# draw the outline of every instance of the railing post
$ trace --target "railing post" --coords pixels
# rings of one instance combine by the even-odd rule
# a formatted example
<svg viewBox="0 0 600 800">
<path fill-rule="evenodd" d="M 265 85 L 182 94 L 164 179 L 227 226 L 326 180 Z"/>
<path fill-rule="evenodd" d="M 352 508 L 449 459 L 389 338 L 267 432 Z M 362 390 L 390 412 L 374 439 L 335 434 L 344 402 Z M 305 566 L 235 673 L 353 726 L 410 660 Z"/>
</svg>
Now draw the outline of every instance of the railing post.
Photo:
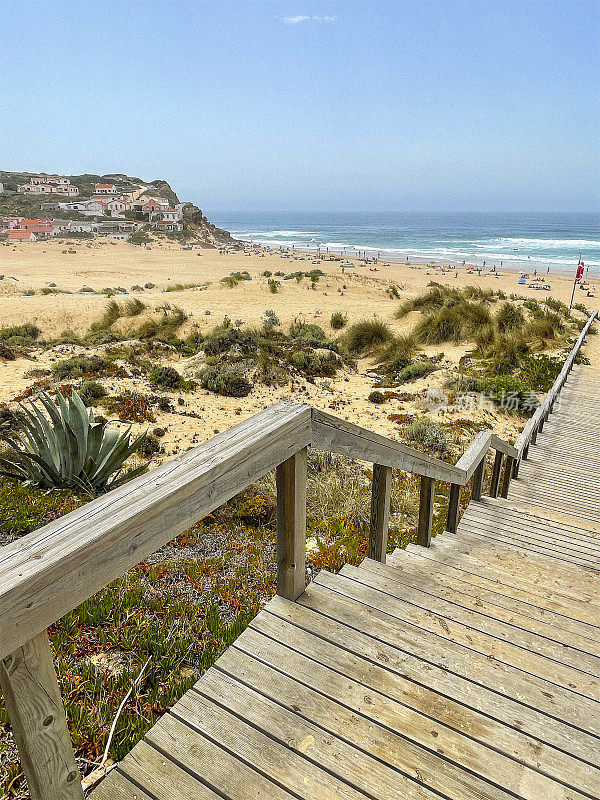
<svg viewBox="0 0 600 800">
<path fill-rule="evenodd" d="M 503 456 L 501 451 L 497 450 L 495 455 L 490 488 L 490 497 L 495 498 L 498 496 L 498 492 Z"/>
<path fill-rule="evenodd" d="M 537 426 L 533 428 L 532 433 L 530 439 L 530 444 L 536 444 L 537 437 L 538 431 L 538 426 Z"/>
<path fill-rule="evenodd" d="M 529 447 L 529 443 L 527 443 L 523 450 L 522 457 L 523 460 L 527 460 L 528 459 Z"/>
<path fill-rule="evenodd" d="M 472 500 L 477 501 L 481 500 L 484 476 L 485 468 L 485 455 L 484 455 L 473 474 L 472 496 Z"/>
<path fill-rule="evenodd" d="M 391 467 L 374 464 L 373 470 L 369 546 L 368 554 L 370 558 L 385 563 L 386 559 L 390 507 L 392 471 Z"/>
<path fill-rule="evenodd" d="M 509 485 L 513 474 L 513 468 L 514 458 L 510 456 L 507 456 L 506 461 L 501 493 L 502 498 L 508 498 Z"/>
<path fill-rule="evenodd" d="M 306 561 L 306 491 L 307 469 L 307 448 L 303 448 L 278 466 L 276 470 L 277 502 L 277 594 L 294 602 L 305 590 Z"/>
<path fill-rule="evenodd" d="M 79 772 L 76 764 L 59 689 L 47 632 L 45 630 L 28 641 L 14 652 L 0 661 L 0 681 L 14 736 L 32 800 L 83 800 L 84 796 Z"/>
<path fill-rule="evenodd" d="M 446 530 L 451 533 L 457 533 L 459 510 L 460 506 L 461 490 L 462 488 L 460 484 L 451 484 L 450 488 L 448 508 L 447 521 Z"/>
<path fill-rule="evenodd" d="M 421 476 L 420 487 L 420 498 L 419 517 L 417 537 L 417 544 L 426 547 L 430 547 L 433 516 L 434 495 L 435 483 L 433 478 Z"/>
<path fill-rule="evenodd" d="M 513 465 L 513 478 L 518 478 L 520 462 L 520 460 L 516 459 L 515 458 Z"/>
</svg>

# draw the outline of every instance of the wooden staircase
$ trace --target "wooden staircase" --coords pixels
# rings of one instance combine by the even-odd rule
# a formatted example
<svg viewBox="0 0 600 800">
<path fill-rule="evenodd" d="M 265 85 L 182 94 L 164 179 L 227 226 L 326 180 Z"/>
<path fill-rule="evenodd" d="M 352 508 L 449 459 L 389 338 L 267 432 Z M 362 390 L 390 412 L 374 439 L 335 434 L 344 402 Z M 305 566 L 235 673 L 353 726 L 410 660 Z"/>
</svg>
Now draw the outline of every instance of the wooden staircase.
<svg viewBox="0 0 600 800">
<path fill-rule="evenodd" d="M 83 800 L 84 792 L 75 761 L 46 631 L 49 625 L 270 470 L 277 470 L 277 595 L 218 660 L 89 795 L 94 800 L 505 800 L 579 800 L 600 797 L 600 384 L 574 361 L 584 338 L 597 315 L 591 315 L 555 383 L 513 446 L 488 431 L 480 432 L 454 466 L 313 408 L 282 402 L 0 550 L 0 682 L 33 800 Z M 368 559 L 335 575 L 322 570 L 305 589 L 307 447 L 349 455 L 374 464 Z M 386 556 L 392 468 L 421 476 L 418 543 Z M 450 484 L 446 532 L 431 539 L 435 481 Z M 461 489 L 471 482 L 473 498 L 459 523 Z M 489 489 L 483 485 L 488 450 L 496 451 Z"/>
<path fill-rule="evenodd" d="M 95 800 L 225 799 L 230 800 L 436 799 L 469 800 L 523 798 L 530 800 L 571 800 L 600 797 L 600 458 L 600 393 L 583 368 L 575 370 L 563 393 L 562 406 L 540 434 L 505 498 L 485 498 L 468 506 L 455 534 L 445 533 L 433 539 L 430 547 L 411 545 L 388 556 L 385 564 L 368 558 L 358 567 L 346 565 L 337 576 L 323 570 L 294 603 L 276 596 L 218 661 L 103 781 L 92 795 Z"/>
</svg>

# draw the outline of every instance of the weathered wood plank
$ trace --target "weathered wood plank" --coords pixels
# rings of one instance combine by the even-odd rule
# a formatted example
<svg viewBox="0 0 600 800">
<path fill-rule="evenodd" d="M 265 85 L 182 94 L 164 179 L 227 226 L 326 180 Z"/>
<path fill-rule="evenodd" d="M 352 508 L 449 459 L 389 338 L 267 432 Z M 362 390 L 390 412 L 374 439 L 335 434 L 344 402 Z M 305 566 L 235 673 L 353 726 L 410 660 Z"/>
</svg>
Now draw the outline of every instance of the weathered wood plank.
<svg viewBox="0 0 600 800">
<path fill-rule="evenodd" d="M 433 581 L 431 587 L 427 586 L 425 576 L 419 580 L 412 576 L 403 578 L 397 567 L 388 568 L 366 558 L 359 568 L 346 564 L 339 574 L 411 605 L 499 639 L 579 671 L 585 672 L 600 678 L 600 658 L 572 648 L 560 640 L 562 631 L 558 629 L 541 633 L 532 630 L 526 618 L 517 618 L 514 614 L 511 622 L 501 608 L 481 601 L 475 602 L 470 596 L 454 591 L 446 591 Z"/>
<path fill-rule="evenodd" d="M 224 674 L 217 676 L 213 671 L 196 687 L 204 695 L 279 741 L 287 743 L 290 751 L 304 755 L 340 781 L 346 781 L 363 796 L 387 800 L 397 800 L 400 786 L 402 797 L 408 800 L 433 800 L 439 796 L 434 791 L 442 781 L 441 772 L 451 772 L 450 768 L 444 769 L 443 762 L 436 760 L 437 772 L 430 767 L 425 757 L 421 760 L 411 756 L 411 744 L 404 741 L 398 759 L 404 761 L 403 767 L 391 768 L 383 760 L 384 750 L 388 760 L 393 755 L 384 742 L 383 731 L 362 723 L 360 719 L 340 706 L 336 707 L 338 719 L 332 719 L 332 713 L 325 715 L 319 712 L 319 706 L 309 706 L 309 697 L 304 696 L 297 712 L 291 712 L 254 689 Z M 481 794 L 468 787 L 467 780 L 462 781 L 462 796 L 450 788 L 450 782 L 446 774 L 444 783 L 450 791 L 449 800 L 480 800 Z M 506 793 L 489 788 L 489 800 L 508 799 Z M 320 706 L 332 711 L 332 705 L 322 696 Z M 325 728 L 309 720 L 316 715 Z M 357 730 L 361 731 L 360 746 L 356 746 Z M 371 755 L 367 749 L 376 749 L 377 757 Z M 410 770 L 406 770 L 406 762 L 411 764 Z M 313 795 L 302 794 L 308 798 Z"/>
<path fill-rule="evenodd" d="M 355 654 L 394 674 L 396 681 L 399 677 L 412 683 L 416 691 L 421 687 L 490 717 L 551 746 L 595 766 L 600 768 L 600 753 L 595 736 L 591 736 L 525 702 L 526 696 L 520 692 L 514 697 L 509 696 L 502 680 L 489 682 L 481 679 L 478 670 L 469 670 L 468 665 L 460 672 L 449 651 L 441 662 L 429 652 L 427 644 L 406 625 L 401 636 L 381 625 L 374 615 L 371 623 L 359 621 L 353 603 L 337 599 L 326 593 L 324 599 L 306 591 L 296 605 L 275 599 L 266 607 L 269 612 L 351 653 L 345 658 L 351 663 Z M 397 699 L 410 695 L 403 684 Z M 260 617 L 251 624 L 258 626 Z"/>
<path fill-rule="evenodd" d="M 385 564 L 386 557 L 391 495 L 392 471 L 390 467 L 374 464 L 373 469 L 371 505 L 370 520 L 369 551 L 369 557 Z"/>
<path fill-rule="evenodd" d="M 414 594 L 405 600 L 403 596 L 395 596 L 350 578 L 344 573 L 333 575 L 322 571 L 315 580 L 315 584 L 336 592 L 367 607 L 356 611 L 363 616 L 373 609 L 412 626 L 426 636 L 425 631 L 442 640 L 444 644 L 432 640 L 432 647 L 438 647 L 450 642 L 454 645 L 459 645 L 494 661 L 522 671 L 521 675 L 510 676 L 512 680 L 531 684 L 531 691 L 537 686 L 541 694 L 545 691 L 553 694 L 556 706 L 561 708 L 561 714 L 569 714 L 572 708 L 577 708 L 584 718 L 591 704 L 584 697 L 600 703 L 600 680 L 597 676 L 582 672 L 537 653 L 528 650 L 515 630 L 510 639 L 505 628 L 505 637 L 500 636 L 500 626 L 489 621 L 485 622 L 472 612 L 462 612 L 443 603 L 430 601 L 431 608 L 427 608 L 425 601 Z M 598 704 L 596 714 L 600 711 Z"/>
<path fill-rule="evenodd" d="M 201 774 L 208 769 L 210 783 L 231 800 L 275 800 L 291 796 L 305 800 L 363 800 L 371 794 L 366 795 L 350 783 L 345 775 L 341 778 L 335 775 L 335 770 L 323 769 L 316 756 L 320 751 L 329 749 L 323 743 L 324 733 L 297 718 L 290 720 L 273 730 L 279 720 L 262 717 L 251 725 L 252 706 L 240 708 L 237 716 L 226 709 L 223 699 L 233 691 L 242 696 L 242 689 L 227 683 L 224 675 L 213 668 L 206 673 L 197 689 L 187 692 L 170 713 L 156 724 L 147 737 L 155 743 L 158 734 L 166 743 L 183 734 L 188 741 L 169 746 L 187 768 Z M 196 743 L 204 734 L 236 760 L 229 768 L 226 761 L 221 765 L 217 765 L 218 775 L 214 775 L 215 766 L 197 758 Z M 243 763 L 252 765 L 252 770 L 243 770 Z M 239 788 L 234 795 L 231 784 L 236 784 Z M 336 749 L 332 741 L 331 753 Z M 225 690 L 219 695 L 219 687 Z M 219 702 L 212 700 L 217 695 Z M 267 775 L 270 780 L 260 778 Z M 238 775 L 231 774 L 237 769 Z"/>
<path fill-rule="evenodd" d="M 441 566 L 446 570 L 450 580 L 454 576 L 476 587 L 494 592 L 511 603 L 526 603 L 531 613 L 557 620 L 560 626 L 585 640 L 590 639 L 597 645 L 600 641 L 596 627 L 573 617 L 566 613 L 563 605 L 550 598 L 547 592 L 541 591 L 534 585 L 525 583 L 522 579 L 520 583 L 514 580 L 510 582 L 504 575 L 502 581 L 492 573 L 485 574 L 481 568 L 474 564 L 461 563 L 439 548 L 425 549 L 409 544 L 405 550 L 409 555 L 435 562 L 430 568 L 435 571 Z M 396 564 L 398 556 L 395 552 L 389 556 L 390 563 Z"/>
<path fill-rule="evenodd" d="M 312 722 L 367 752 L 404 773 L 418 770 L 434 776 L 435 784 L 430 784 L 445 796 L 462 798 L 474 791 L 481 791 L 484 796 L 494 796 L 486 781 L 533 800 L 544 785 L 550 796 L 558 791 L 567 797 L 567 786 L 559 788 L 538 769 L 533 770 L 499 752 L 498 741 L 494 742 L 494 750 L 439 722 L 436 716 L 430 718 L 353 679 L 249 629 L 237 641 L 220 659 L 219 666 L 224 672 Z M 443 760 L 435 753 L 429 753 L 434 738 L 436 750 L 443 753 Z"/>
<path fill-rule="evenodd" d="M 512 599 L 464 580 L 459 573 L 450 571 L 440 564 L 433 571 L 427 562 L 404 550 L 397 554 L 390 554 L 390 564 L 381 565 L 369 559 L 364 559 L 359 568 L 384 575 L 387 580 L 398 587 L 398 592 L 404 592 L 406 587 L 417 589 L 436 598 L 450 601 L 462 607 L 488 616 L 550 641 L 559 646 L 556 659 L 576 668 L 600 675 L 600 643 L 577 635 L 561 626 L 561 617 L 521 601 Z"/>
<path fill-rule="evenodd" d="M 281 596 L 293 601 L 304 591 L 306 576 L 306 495 L 307 473 L 307 449 L 303 448 L 276 468 L 277 501 L 277 593 Z"/>
<path fill-rule="evenodd" d="M 497 497 L 499 485 L 503 455 L 501 451 L 496 451 L 494 461 L 489 493 L 491 497 Z"/>
<path fill-rule="evenodd" d="M 47 633 L 43 631 L 30 639 L 15 651 L 0 661 L 0 683 L 32 800 L 83 800 L 84 795 L 67 725 Z"/>
<path fill-rule="evenodd" d="M 448 508 L 447 517 L 446 530 L 454 534 L 456 533 L 458 526 L 458 520 L 460 507 L 461 487 L 456 484 L 451 484 L 450 488 Z"/>
</svg>

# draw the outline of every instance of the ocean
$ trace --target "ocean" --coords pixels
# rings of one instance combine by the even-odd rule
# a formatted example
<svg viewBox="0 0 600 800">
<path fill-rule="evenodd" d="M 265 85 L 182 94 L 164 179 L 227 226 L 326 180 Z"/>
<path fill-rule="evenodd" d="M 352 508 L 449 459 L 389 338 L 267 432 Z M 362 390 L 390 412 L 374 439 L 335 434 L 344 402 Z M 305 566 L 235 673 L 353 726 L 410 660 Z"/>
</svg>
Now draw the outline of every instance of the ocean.
<svg viewBox="0 0 600 800">
<path fill-rule="evenodd" d="M 236 213 L 211 214 L 211 221 L 231 232 L 233 237 L 273 247 L 280 247 L 327 250 L 352 256 L 366 251 L 367 256 L 379 255 L 382 260 L 429 262 L 444 264 L 470 264 L 503 267 L 509 269 L 560 273 L 567 274 L 574 272 L 580 257 L 589 269 L 589 276 L 600 277 L 600 215 L 579 213 L 283 213 Z"/>
</svg>

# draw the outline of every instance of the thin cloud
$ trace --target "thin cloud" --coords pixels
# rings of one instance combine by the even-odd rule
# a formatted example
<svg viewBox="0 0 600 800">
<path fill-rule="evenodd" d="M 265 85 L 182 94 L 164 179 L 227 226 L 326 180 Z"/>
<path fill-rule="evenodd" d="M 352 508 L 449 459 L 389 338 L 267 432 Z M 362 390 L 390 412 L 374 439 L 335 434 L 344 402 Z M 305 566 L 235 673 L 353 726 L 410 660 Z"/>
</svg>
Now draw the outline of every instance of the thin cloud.
<svg viewBox="0 0 600 800">
<path fill-rule="evenodd" d="M 321 23 L 331 23 L 337 20 L 337 16 L 305 15 L 299 15 L 295 16 L 284 16 L 282 19 L 284 23 L 295 25 L 303 22 L 310 21 Z"/>
</svg>

